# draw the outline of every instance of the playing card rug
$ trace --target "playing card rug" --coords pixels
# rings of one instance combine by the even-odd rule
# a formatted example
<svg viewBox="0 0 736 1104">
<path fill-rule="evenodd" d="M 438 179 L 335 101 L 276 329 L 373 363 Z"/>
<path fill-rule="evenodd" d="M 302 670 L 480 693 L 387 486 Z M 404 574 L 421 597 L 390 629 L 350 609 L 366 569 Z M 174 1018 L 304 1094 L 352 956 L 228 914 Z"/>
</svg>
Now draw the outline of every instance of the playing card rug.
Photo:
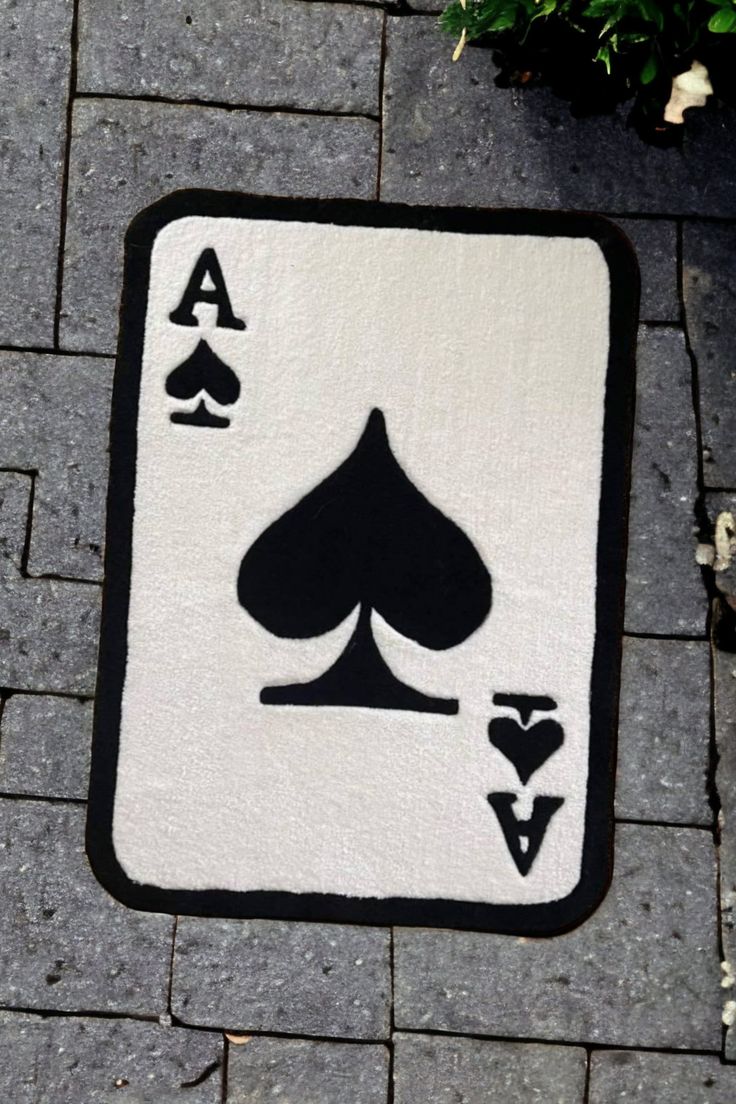
<svg viewBox="0 0 736 1104">
<path fill-rule="evenodd" d="M 128 232 L 119 357 L 114 389 L 106 577 L 88 840 L 90 859 L 103 885 L 131 907 L 190 914 L 452 927 L 547 935 L 580 923 L 599 902 L 610 880 L 613 771 L 623 597 L 637 274 L 629 244 L 610 223 L 592 216 L 415 208 L 352 202 L 304 202 L 187 191 L 173 195 L 138 215 Z"/>
</svg>

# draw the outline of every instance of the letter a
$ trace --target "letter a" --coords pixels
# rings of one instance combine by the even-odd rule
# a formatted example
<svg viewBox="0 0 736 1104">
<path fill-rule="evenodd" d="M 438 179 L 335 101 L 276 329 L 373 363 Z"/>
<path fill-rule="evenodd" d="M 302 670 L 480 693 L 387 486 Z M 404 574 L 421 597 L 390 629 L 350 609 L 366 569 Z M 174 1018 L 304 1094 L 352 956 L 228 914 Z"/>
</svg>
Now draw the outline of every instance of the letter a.
<svg viewBox="0 0 736 1104">
<path fill-rule="evenodd" d="M 218 309 L 216 326 L 220 327 L 241 330 L 246 328 L 245 322 L 234 315 L 218 258 L 213 248 L 207 248 L 201 254 L 195 265 L 180 304 L 169 316 L 171 321 L 179 325 L 188 326 L 198 326 L 198 320 L 192 309 L 196 303 L 200 302 L 216 304 Z M 202 286 L 207 276 L 213 285 L 211 289 L 206 289 Z"/>
<path fill-rule="evenodd" d="M 551 819 L 563 804 L 565 800 L 561 797 L 541 796 L 534 797 L 531 817 L 525 820 L 516 818 L 512 807 L 518 798 L 512 793 L 499 792 L 487 795 L 487 799 L 496 814 L 511 856 L 521 875 L 526 876 L 529 872 L 539 851 Z M 521 839 L 526 840 L 526 847 L 522 848 Z"/>
</svg>

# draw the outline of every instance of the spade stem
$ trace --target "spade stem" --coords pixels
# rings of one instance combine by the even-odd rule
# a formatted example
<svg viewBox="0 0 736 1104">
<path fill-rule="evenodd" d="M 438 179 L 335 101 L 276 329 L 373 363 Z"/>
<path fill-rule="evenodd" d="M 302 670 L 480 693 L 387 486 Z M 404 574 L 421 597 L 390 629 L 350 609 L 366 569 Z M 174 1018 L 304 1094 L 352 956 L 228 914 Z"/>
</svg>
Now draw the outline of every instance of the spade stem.
<svg viewBox="0 0 736 1104">
<path fill-rule="evenodd" d="M 372 608 L 366 603 L 361 603 L 358 619 L 352 635 L 343 653 L 325 673 L 311 682 L 267 687 L 261 691 L 260 699 L 263 704 L 278 705 L 308 705 L 359 706 L 451 715 L 458 712 L 458 699 L 445 699 L 428 696 L 400 681 L 389 668 L 376 645 L 371 626 Z"/>
</svg>

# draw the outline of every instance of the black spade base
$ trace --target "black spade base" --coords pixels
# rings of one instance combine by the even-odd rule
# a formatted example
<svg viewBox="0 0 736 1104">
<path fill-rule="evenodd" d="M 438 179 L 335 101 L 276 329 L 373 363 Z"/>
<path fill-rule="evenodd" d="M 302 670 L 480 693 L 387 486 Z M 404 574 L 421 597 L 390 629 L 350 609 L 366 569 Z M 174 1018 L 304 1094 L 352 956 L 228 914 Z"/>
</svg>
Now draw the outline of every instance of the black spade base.
<svg viewBox="0 0 736 1104">
<path fill-rule="evenodd" d="M 261 703 L 268 705 L 347 706 L 402 710 L 449 715 L 458 714 L 458 699 L 445 699 L 428 696 L 400 682 L 383 659 L 373 637 L 370 623 L 371 609 L 363 604 L 354 632 L 343 653 L 325 673 L 311 682 L 265 687 L 260 694 Z"/>
<path fill-rule="evenodd" d="M 194 412 L 175 412 L 171 414 L 170 419 L 172 423 L 210 428 L 227 428 L 230 424 L 230 420 L 211 413 L 207 408 L 203 400 L 200 401 Z"/>
</svg>

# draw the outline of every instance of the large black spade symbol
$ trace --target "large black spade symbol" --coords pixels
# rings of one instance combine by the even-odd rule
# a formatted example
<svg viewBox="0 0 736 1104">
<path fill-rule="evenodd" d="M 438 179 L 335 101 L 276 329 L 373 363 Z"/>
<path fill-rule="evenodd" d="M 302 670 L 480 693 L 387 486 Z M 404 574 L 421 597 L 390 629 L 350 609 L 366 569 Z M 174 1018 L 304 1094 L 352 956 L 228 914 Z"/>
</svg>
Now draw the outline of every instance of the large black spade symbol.
<svg viewBox="0 0 736 1104">
<path fill-rule="evenodd" d="M 463 642 L 484 621 L 491 607 L 491 578 L 474 546 L 458 526 L 431 504 L 414 486 L 398 464 L 390 448 L 382 411 L 373 409 L 355 450 L 334 472 L 261 534 L 243 558 L 238 579 L 238 600 L 254 618 L 277 637 L 310 638 L 334 629 L 360 604 L 357 626 L 343 654 L 327 672 L 312 682 L 264 688 L 260 700 L 267 704 L 339 705 L 362 706 L 451 714 L 458 712 L 457 700 L 430 697 L 401 683 L 385 663 L 371 634 L 371 611 L 375 609 L 396 631 L 429 649 L 442 650 Z"/>
<path fill-rule="evenodd" d="M 237 375 L 213 351 L 205 340 L 200 339 L 192 354 L 174 369 L 166 379 L 166 390 L 169 395 L 180 400 L 188 400 L 194 398 L 200 391 L 204 391 L 222 407 L 235 403 L 240 393 L 240 385 Z"/>
</svg>

